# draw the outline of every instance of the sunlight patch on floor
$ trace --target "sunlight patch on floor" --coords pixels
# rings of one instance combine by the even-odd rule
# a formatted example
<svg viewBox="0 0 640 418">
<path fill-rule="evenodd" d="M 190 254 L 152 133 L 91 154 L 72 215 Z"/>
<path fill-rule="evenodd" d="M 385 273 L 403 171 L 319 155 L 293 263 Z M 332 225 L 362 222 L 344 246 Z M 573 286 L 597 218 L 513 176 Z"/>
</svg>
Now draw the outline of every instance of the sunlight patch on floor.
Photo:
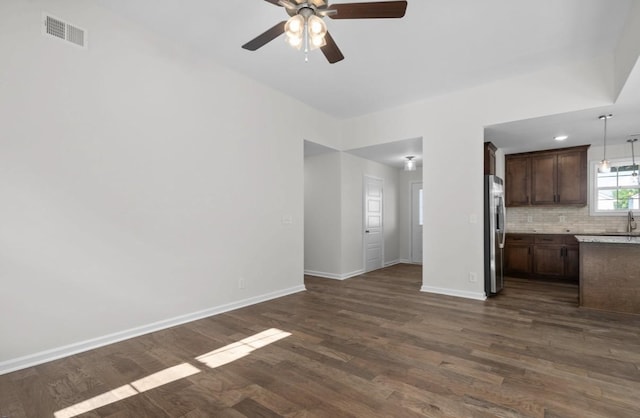
<svg viewBox="0 0 640 418">
<path fill-rule="evenodd" d="M 53 413 L 55 418 L 70 418 L 99 408 L 133 396 L 146 391 L 195 374 L 200 372 L 199 369 L 187 363 L 183 363 L 163 370 L 105 393 Z"/>
<path fill-rule="evenodd" d="M 167 384 L 200 373 L 200 369 L 188 363 L 184 363 L 165 369 L 107 392 L 60 410 L 54 413 L 54 418 L 71 418 L 91 411 Z M 216 368 L 232 362 L 246 356 L 252 352 L 291 335 L 292 334 L 278 329 L 272 328 L 197 357 L 195 359 L 211 368 Z"/>
<path fill-rule="evenodd" d="M 257 349 L 287 337 L 292 334 L 273 328 L 272 328 L 221 348 L 200 356 L 195 359 L 212 368 L 216 368 L 234 361 L 246 356 Z"/>
</svg>

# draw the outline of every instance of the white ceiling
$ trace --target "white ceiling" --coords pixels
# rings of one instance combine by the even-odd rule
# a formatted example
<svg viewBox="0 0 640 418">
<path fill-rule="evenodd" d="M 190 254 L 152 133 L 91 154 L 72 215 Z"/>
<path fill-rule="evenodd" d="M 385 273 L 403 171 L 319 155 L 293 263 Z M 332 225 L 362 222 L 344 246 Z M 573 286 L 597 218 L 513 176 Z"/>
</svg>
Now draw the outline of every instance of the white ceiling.
<svg viewBox="0 0 640 418">
<path fill-rule="evenodd" d="M 589 144 L 602 145 L 604 140 L 604 122 L 597 117 L 608 113 L 614 115 L 607 123 L 607 145 L 623 144 L 631 137 L 640 138 L 640 71 L 635 70 L 627 81 L 622 94 L 614 105 L 562 114 L 489 126 L 485 128 L 485 140 L 490 141 L 503 150 L 506 154 Z M 554 140 L 555 135 L 569 135 L 567 140 L 560 142 Z"/>
<path fill-rule="evenodd" d="M 594 56 L 613 51 L 632 0 L 409 0 L 405 18 L 399 19 L 337 20 L 326 19 L 329 30 L 346 58 L 337 64 L 328 64 L 320 51 L 312 51 L 308 64 L 304 62 L 303 53 L 287 46 L 281 36 L 253 53 L 240 46 L 289 16 L 284 9 L 263 0 L 189 0 L 94 0 L 102 5 L 142 26 L 199 54 L 206 54 L 223 64 L 299 99 L 321 110 L 340 118 L 355 116 L 534 70 L 568 60 Z"/>
<path fill-rule="evenodd" d="M 337 64 L 328 64 L 320 51 L 313 51 L 305 64 L 303 53 L 287 46 L 281 36 L 255 52 L 242 49 L 241 45 L 288 17 L 284 9 L 263 0 L 189 0 L 94 0 L 102 6 L 165 39 L 196 54 L 207 57 L 285 93 L 338 118 L 346 118 L 384 109 L 581 58 L 590 58 L 613 52 L 632 4 L 632 0 L 409 0 L 406 16 L 402 19 L 336 20 L 325 18 L 330 32 L 346 58 Z M 493 126 L 486 129 L 486 137 L 508 153 L 597 142 L 602 140 L 601 127 L 596 115 L 609 111 L 617 114 L 610 124 L 611 132 L 622 143 L 633 130 L 640 132 L 624 115 L 637 115 L 639 108 L 632 99 L 611 109 L 599 109 Z M 396 148 L 352 150 L 353 154 L 380 161 L 408 153 L 400 142 Z M 563 130 L 572 136 L 564 143 L 555 143 L 551 138 Z"/>
<path fill-rule="evenodd" d="M 422 143 L 422 138 L 414 138 L 377 145 L 348 150 L 346 152 L 353 155 L 366 159 L 378 162 L 396 168 L 403 168 L 407 156 L 413 156 L 417 167 L 421 167 L 423 150 Z"/>
<path fill-rule="evenodd" d="M 334 152 L 338 152 L 338 150 L 310 141 L 304 139 L 304 156 L 308 157 Z"/>
<path fill-rule="evenodd" d="M 403 168 L 407 156 L 413 156 L 417 167 L 422 167 L 422 138 L 415 138 L 387 143 L 348 150 L 344 151 L 350 154 L 396 168 Z M 304 142 L 304 156 L 309 157 L 334 152 L 339 152 L 338 150 L 306 140 Z"/>
</svg>

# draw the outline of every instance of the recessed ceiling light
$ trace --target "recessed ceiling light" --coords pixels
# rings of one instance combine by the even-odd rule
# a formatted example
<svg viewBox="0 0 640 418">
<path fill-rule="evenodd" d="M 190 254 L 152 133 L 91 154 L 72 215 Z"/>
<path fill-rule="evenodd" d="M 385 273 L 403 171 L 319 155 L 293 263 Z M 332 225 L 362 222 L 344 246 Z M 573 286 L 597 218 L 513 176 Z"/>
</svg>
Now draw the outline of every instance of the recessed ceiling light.
<svg viewBox="0 0 640 418">
<path fill-rule="evenodd" d="M 567 139 L 568 137 L 568 135 L 558 135 L 560 136 L 556 136 L 553 138 L 557 141 L 563 141 Z"/>
</svg>

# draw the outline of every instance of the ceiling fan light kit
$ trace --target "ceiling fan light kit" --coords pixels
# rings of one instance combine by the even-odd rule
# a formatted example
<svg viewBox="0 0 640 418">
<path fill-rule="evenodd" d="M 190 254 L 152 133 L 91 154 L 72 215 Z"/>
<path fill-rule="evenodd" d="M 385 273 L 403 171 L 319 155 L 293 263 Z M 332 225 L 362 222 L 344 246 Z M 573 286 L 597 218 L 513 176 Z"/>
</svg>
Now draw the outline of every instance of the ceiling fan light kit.
<svg viewBox="0 0 640 418">
<path fill-rule="evenodd" d="M 297 49 L 304 47 L 305 56 L 305 60 L 308 60 L 307 52 L 326 45 L 325 37 L 327 32 L 327 28 L 325 23 L 321 18 L 314 14 L 312 10 L 308 8 L 302 8 L 300 12 L 289 19 L 285 25 L 285 40 L 291 46 Z"/>
<path fill-rule="evenodd" d="M 343 60 L 344 56 L 329 33 L 323 18 L 327 16 L 333 19 L 365 19 L 388 18 L 402 18 L 405 14 L 408 1 L 390 1 L 355 3 L 347 3 L 330 5 L 324 0 L 264 0 L 270 3 L 284 8 L 290 17 L 287 21 L 280 22 L 254 39 L 242 46 L 246 50 L 255 51 L 277 37 L 284 33 L 286 42 L 292 47 L 305 52 L 305 61 L 308 61 L 308 52 L 320 48 L 328 61 L 332 64 Z"/>
</svg>

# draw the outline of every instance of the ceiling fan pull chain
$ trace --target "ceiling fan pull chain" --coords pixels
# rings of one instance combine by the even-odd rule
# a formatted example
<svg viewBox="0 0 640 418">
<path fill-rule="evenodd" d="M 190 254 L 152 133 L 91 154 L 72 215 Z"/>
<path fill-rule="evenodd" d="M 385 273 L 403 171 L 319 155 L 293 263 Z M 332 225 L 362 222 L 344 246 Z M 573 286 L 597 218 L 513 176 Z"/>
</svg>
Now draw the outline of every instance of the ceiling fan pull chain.
<svg viewBox="0 0 640 418">
<path fill-rule="evenodd" d="M 308 63 L 309 59 L 308 60 L 309 44 L 308 23 L 308 17 L 305 16 L 303 36 L 304 36 L 304 47 L 305 59 L 305 63 Z"/>
</svg>

